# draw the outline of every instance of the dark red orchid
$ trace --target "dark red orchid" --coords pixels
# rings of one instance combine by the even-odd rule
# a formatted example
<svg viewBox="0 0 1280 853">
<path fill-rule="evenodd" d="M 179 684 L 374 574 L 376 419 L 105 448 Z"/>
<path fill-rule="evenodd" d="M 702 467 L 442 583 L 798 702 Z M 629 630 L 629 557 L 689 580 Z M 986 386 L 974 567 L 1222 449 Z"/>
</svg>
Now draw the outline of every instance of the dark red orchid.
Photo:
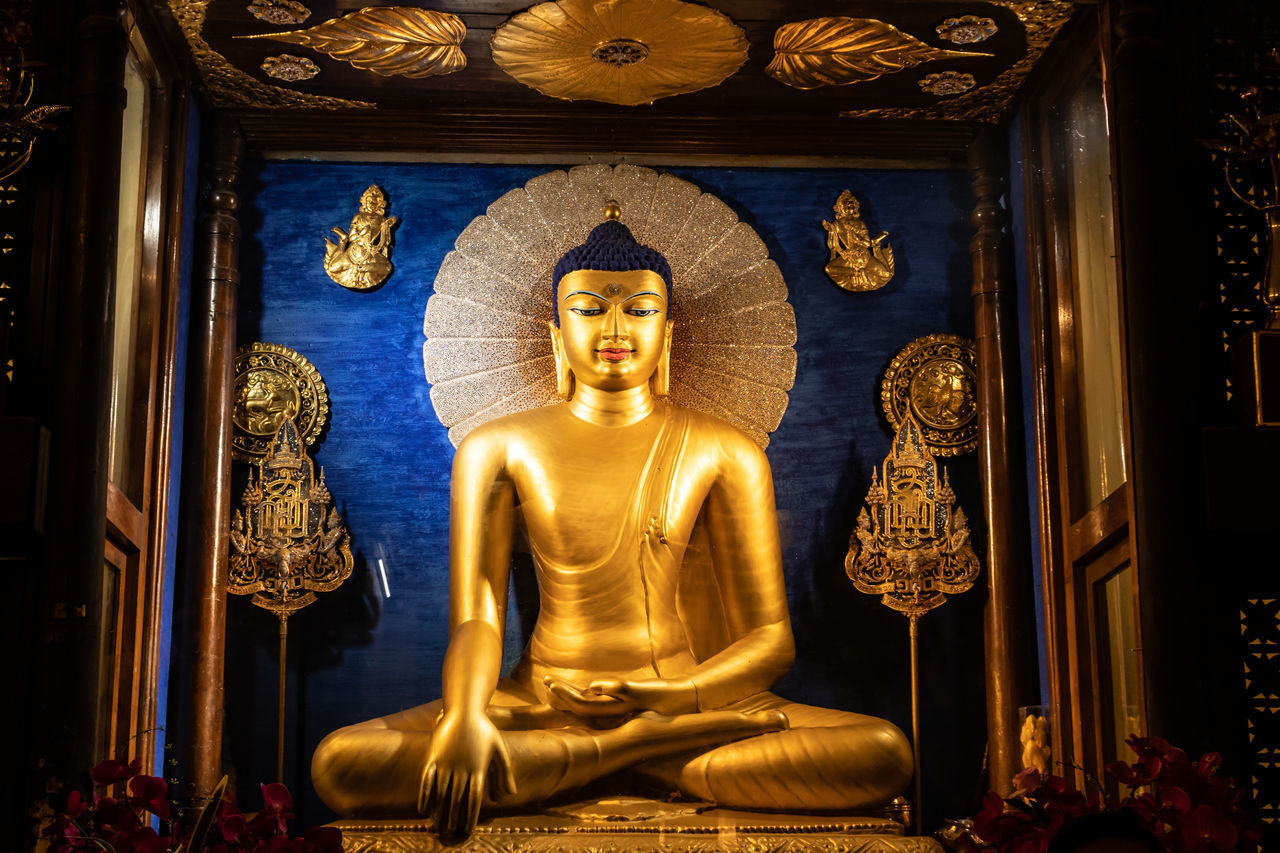
<svg viewBox="0 0 1280 853">
<path fill-rule="evenodd" d="M 1087 785 L 1082 792 L 1070 788 L 1066 779 L 1027 768 L 1014 779 L 1015 793 L 1007 800 L 994 792 L 988 793 L 969 833 L 959 839 L 964 850 L 1006 853 L 1042 853 L 1063 827 L 1077 818 L 1106 811 L 1129 811 L 1156 836 L 1167 853 L 1243 853 L 1256 850 L 1261 836 L 1260 826 L 1241 805 L 1245 792 L 1228 777 L 1219 774 L 1221 755 L 1211 752 L 1194 762 L 1163 738 L 1134 736 L 1126 741 L 1135 754 L 1134 762 L 1115 762 L 1106 768 L 1107 774 L 1129 790 L 1122 798 L 1103 797 L 1100 784 Z"/>
<path fill-rule="evenodd" d="M 296 839 L 288 836 L 287 821 L 292 818 L 292 798 L 286 786 L 276 783 L 261 786 L 264 804 L 259 812 L 245 816 L 230 794 L 220 801 L 215 819 L 218 826 L 195 848 L 188 846 L 191 830 L 171 822 L 172 836 L 162 834 L 152 827 L 153 816 L 165 821 L 170 817 L 167 783 L 158 777 L 143 775 L 139 758 L 127 764 L 114 759 L 100 763 L 90 772 L 96 788 L 105 789 L 115 785 L 117 796 L 97 791 L 90 800 L 77 790 L 69 794 L 65 813 L 55 815 L 41 831 L 51 853 L 75 853 L 109 850 L 118 853 L 168 853 L 180 849 L 188 853 L 342 853 L 342 833 L 334 827 L 319 827 Z"/>
</svg>

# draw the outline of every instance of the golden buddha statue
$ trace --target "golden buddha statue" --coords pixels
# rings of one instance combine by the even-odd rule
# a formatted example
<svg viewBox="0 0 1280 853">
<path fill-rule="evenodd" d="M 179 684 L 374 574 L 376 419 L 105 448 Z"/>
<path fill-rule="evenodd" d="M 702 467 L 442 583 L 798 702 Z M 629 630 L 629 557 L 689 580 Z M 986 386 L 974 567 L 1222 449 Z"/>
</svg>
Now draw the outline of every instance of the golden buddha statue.
<svg viewBox="0 0 1280 853">
<path fill-rule="evenodd" d="M 857 292 L 879 289 L 888 283 L 896 270 L 892 248 L 886 241 L 889 233 L 883 231 L 872 239 L 866 225 L 860 217 L 860 203 L 848 189 L 841 193 L 834 206 L 835 222 L 823 222 L 830 257 L 824 270 L 834 282 L 844 289 Z"/>
<path fill-rule="evenodd" d="M 558 320 L 550 326 L 561 403 L 497 418 L 469 433 L 455 453 L 450 504 L 450 639 L 443 670 L 443 699 L 339 730 L 319 744 L 311 773 L 320 798 L 342 815 L 432 815 L 441 836 L 469 835 L 482 810 L 536 805 L 618 772 L 688 797 L 732 808 L 783 811 L 856 811 L 886 803 L 904 788 L 912 771 L 911 747 L 898 728 L 879 718 L 792 703 L 768 692 L 794 659 L 770 469 L 764 453 L 750 437 L 721 420 L 667 402 L 672 329 L 668 318 L 671 272 L 662 254 L 635 242 L 613 206 L 585 243 L 562 257 L 553 276 Z M 530 642 L 510 679 L 500 677 L 512 539 L 518 526 L 525 533 L 536 569 L 541 606 Z"/>
</svg>

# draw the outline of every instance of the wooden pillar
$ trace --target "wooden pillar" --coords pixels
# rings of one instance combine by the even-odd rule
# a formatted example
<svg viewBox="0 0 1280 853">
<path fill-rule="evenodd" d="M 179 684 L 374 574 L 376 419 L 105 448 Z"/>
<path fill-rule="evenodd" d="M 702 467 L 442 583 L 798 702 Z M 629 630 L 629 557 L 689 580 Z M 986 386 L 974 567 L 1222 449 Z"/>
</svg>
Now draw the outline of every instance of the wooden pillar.
<svg viewBox="0 0 1280 853">
<path fill-rule="evenodd" d="M 128 39 L 111 2 L 81 3 L 82 14 L 75 35 L 69 173 L 65 184 L 64 239 L 57 253 L 52 303 L 57 309 L 53 343 L 54 359 L 50 427 L 51 436 L 42 595 L 38 620 L 41 628 L 35 743 L 38 767 L 31 781 L 57 788 L 73 782 L 102 757 L 100 720 L 108 624 L 114 613 L 104 612 L 106 519 L 109 466 L 115 271 L 121 135 L 125 97 L 123 74 Z M 18 692 L 29 688 L 19 685 L 8 686 Z"/>
<path fill-rule="evenodd" d="M 183 565 L 183 643 L 180 657 L 182 720 L 175 740 L 181 744 L 181 766 L 191 797 L 206 798 L 222 775 L 221 754 L 225 655 L 228 542 L 231 496 L 232 372 L 235 338 L 240 228 L 236 215 L 239 202 L 235 189 L 243 153 L 243 139 L 237 122 L 221 115 L 215 121 L 207 154 L 208 210 L 198 235 L 204 250 L 193 281 L 190 362 L 183 487 L 186 542 Z"/>
<path fill-rule="evenodd" d="M 1029 524 L 1024 446 L 1021 425 L 1011 240 L 1006 231 L 1007 215 L 1001 203 L 1008 183 L 1004 136 L 991 128 L 980 130 L 968 154 L 975 205 L 971 220 L 976 230 L 970 246 L 973 268 L 973 298 L 978 377 L 979 456 L 983 507 L 988 530 L 985 566 L 990 594 L 985 608 L 984 645 L 987 670 L 988 765 L 990 788 L 1009 793 L 1013 776 L 1021 770 L 1018 707 L 1036 703 L 1034 604 L 1030 589 L 1032 573 L 1027 535 Z"/>
</svg>

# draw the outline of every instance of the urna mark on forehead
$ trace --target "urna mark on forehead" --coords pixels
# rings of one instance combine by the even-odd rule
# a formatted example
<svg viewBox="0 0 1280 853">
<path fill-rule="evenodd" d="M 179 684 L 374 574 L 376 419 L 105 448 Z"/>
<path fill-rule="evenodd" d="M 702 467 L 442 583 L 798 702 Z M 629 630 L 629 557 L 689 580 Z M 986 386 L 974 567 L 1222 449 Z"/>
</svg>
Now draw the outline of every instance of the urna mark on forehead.
<svg viewBox="0 0 1280 853">
<path fill-rule="evenodd" d="M 647 271 L 659 277 L 665 285 L 665 293 L 661 294 L 670 304 L 672 279 L 669 263 L 660 252 L 636 241 L 628 228 L 619 221 L 620 209 L 612 200 L 605 208 L 606 221 L 595 227 L 585 241 L 562 256 L 555 266 L 552 280 L 554 301 L 557 295 L 561 279 L 569 273 L 587 270 L 591 271 L 624 273 Z M 608 300 L 608 296 L 597 291 L 596 295 Z"/>
</svg>

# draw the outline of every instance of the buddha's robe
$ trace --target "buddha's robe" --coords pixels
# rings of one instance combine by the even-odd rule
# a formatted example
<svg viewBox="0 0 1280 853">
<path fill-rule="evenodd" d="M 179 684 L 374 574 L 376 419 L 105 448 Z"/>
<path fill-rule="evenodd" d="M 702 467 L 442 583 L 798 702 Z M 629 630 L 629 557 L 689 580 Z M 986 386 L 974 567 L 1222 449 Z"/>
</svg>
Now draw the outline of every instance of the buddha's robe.
<svg viewBox="0 0 1280 853">
<path fill-rule="evenodd" d="M 911 748 L 897 727 L 881 719 L 790 702 L 761 689 L 758 669 L 730 654 L 703 679 L 697 667 L 733 643 L 730 608 L 761 607 L 779 615 L 789 632 L 785 601 L 751 601 L 751 568 L 717 564 L 710 552 L 715 536 L 696 523 L 719 464 L 733 464 L 716 456 L 734 451 L 722 444 L 727 425 L 701 414 L 661 402 L 655 415 L 663 420 L 629 488 L 622 479 L 621 509 L 602 507 L 615 532 L 591 560 L 567 562 L 552 530 L 557 520 L 556 495 L 520 494 L 520 477 L 515 478 L 532 550 L 540 595 L 540 610 L 530 642 L 511 677 L 500 680 L 489 707 L 489 717 L 506 732 L 540 732 L 563 741 L 565 756 L 581 754 L 581 740 L 591 737 L 593 722 L 553 708 L 544 679 L 549 676 L 583 686 L 598 678 L 691 680 L 697 687 L 699 711 L 782 711 L 791 729 L 738 740 L 695 753 L 662 751 L 660 726 L 647 735 L 655 741 L 646 753 L 663 757 L 638 763 L 631 771 L 649 782 L 727 807 L 770 810 L 855 810 L 886 802 L 904 788 L 911 774 Z M 335 740 L 357 728 L 428 734 L 436 724 L 442 704 L 438 701 L 334 733 Z M 555 772 L 503 804 L 537 802 L 545 795 L 567 793 L 554 780 L 574 775 Z M 316 777 L 334 778 L 334 751 L 322 744 L 314 761 L 326 766 Z M 321 795 L 339 811 L 338 794 Z M 724 594 L 748 600 L 724 601 Z"/>
</svg>

